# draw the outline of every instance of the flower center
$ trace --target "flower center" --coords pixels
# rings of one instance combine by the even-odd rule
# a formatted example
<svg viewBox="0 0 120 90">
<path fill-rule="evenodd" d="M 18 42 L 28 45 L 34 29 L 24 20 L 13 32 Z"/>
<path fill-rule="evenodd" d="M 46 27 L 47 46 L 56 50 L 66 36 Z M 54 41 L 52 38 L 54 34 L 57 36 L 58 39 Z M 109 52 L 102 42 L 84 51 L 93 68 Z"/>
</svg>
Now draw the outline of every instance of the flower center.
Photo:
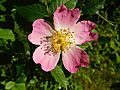
<svg viewBox="0 0 120 90">
<path fill-rule="evenodd" d="M 69 28 L 67 29 L 61 29 L 58 31 L 53 32 L 52 36 L 48 36 L 46 37 L 40 38 L 40 43 L 44 45 L 43 47 L 45 52 L 44 54 L 47 54 L 52 55 L 50 54 L 54 55 L 61 51 L 65 52 L 67 50 L 73 45 L 75 44 L 75 40 L 73 36 L 74 32 L 70 32 Z"/>
<path fill-rule="evenodd" d="M 67 29 L 61 29 L 58 31 L 57 31 L 54 33 L 53 34 L 50 41 L 52 45 L 52 51 L 55 52 L 60 52 L 60 50 L 63 51 L 68 50 L 71 46 L 71 45 L 75 43 L 75 39 L 73 37 L 73 33 L 75 32 L 70 32 L 69 28 Z"/>
</svg>

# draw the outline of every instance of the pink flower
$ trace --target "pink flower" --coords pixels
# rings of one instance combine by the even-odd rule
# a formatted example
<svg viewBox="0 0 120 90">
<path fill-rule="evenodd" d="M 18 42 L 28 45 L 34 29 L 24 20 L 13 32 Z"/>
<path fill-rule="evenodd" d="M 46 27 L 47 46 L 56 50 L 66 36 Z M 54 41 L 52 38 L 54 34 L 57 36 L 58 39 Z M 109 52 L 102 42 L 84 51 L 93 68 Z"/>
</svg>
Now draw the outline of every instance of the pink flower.
<svg viewBox="0 0 120 90">
<path fill-rule="evenodd" d="M 96 27 L 95 23 L 85 20 L 87 21 L 76 22 L 79 20 L 80 16 L 80 12 L 78 8 L 71 10 L 67 9 L 66 6 L 62 5 L 62 6 L 57 8 L 57 9 L 54 13 L 54 18 L 53 16 L 54 24 L 54 28 L 53 28 L 46 22 L 42 19 L 37 19 L 33 24 L 33 29 L 32 33 L 28 36 L 29 41 L 36 45 L 41 45 L 34 51 L 33 55 L 33 59 L 36 64 L 41 64 L 42 69 L 45 71 L 50 71 L 54 69 L 58 62 L 60 57 L 60 54 L 62 54 L 62 59 L 64 67 L 70 72 L 73 73 L 77 72 L 79 69 L 79 67 L 87 67 L 89 63 L 89 58 L 86 52 L 82 49 L 75 45 L 80 45 L 86 42 L 97 39 L 97 34 L 90 31 Z"/>
</svg>

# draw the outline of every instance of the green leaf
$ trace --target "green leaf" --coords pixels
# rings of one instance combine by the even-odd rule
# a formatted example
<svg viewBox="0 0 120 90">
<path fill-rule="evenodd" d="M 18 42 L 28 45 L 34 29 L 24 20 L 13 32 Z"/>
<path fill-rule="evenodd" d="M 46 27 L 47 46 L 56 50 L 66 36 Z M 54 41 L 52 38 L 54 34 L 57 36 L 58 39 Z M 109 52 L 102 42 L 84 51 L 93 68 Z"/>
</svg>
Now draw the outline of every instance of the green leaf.
<svg viewBox="0 0 120 90">
<path fill-rule="evenodd" d="M 4 15 L 0 15 L 0 21 L 4 21 L 5 23 L 5 19 L 6 20 Z"/>
<path fill-rule="evenodd" d="M 0 39 L 7 40 L 15 41 L 15 37 L 12 31 L 8 29 L 1 29 L 0 27 Z"/>
<path fill-rule="evenodd" d="M 17 84 L 16 85 L 17 89 L 20 90 L 26 90 L 26 88 L 25 83 L 19 83 Z"/>
<path fill-rule="evenodd" d="M 49 6 L 49 8 L 51 12 L 52 15 L 53 13 L 57 8 L 63 4 L 64 4 L 69 1 L 71 0 L 52 0 Z"/>
<path fill-rule="evenodd" d="M 59 66 L 55 66 L 57 67 L 52 71 L 51 72 L 52 75 L 56 81 L 64 87 L 67 88 L 67 83 L 68 83 L 65 77 L 64 73 L 60 67 Z"/>
<path fill-rule="evenodd" d="M 41 4 L 31 4 L 33 5 L 20 6 L 16 6 L 16 10 L 25 18 L 30 21 L 33 21 L 39 18 L 49 17 L 48 16 L 48 14 L 45 6 Z"/>
<path fill-rule="evenodd" d="M 16 87 L 14 87 L 10 90 L 20 90 Z"/>
<path fill-rule="evenodd" d="M 87 6 L 83 9 L 83 13 L 86 14 L 92 15 L 100 12 L 99 11 L 99 10 L 104 8 L 105 0 L 89 0 L 86 5 Z"/>
<path fill-rule="evenodd" d="M 19 77 L 17 79 L 18 82 L 26 82 L 27 78 L 24 73 L 21 73 L 21 76 L 20 73 L 18 70 L 22 71 L 23 69 L 23 67 L 18 67 L 16 64 L 17 70 L 19 73 Z"/>
<path fill-rule="evenodd" d="M 20 30 L 20 26 L 16 23 L 18 22 L 16 22 L 15 21 L 14 32 L 18 34 L 18 37 L 16 37 L 20 39 L 19 40 L 24 46 L 25 47 L 25 51 L 27 51 L 27 53 L 30 49 L 28 42 L 27 36 L 24 31 L 25 30 Z"/>
<path fill-rule="evenodd" d="M 120 63 L 120 57 L 118 53 L 116 53 L 117 64 L 118 63 Z"/>
<path fill-rule="evenodd" d="M 6 9 L 4 5 L 2 4 L 6 2 L 6 0 L 0 0 L 0 10 L 5 11 L 6 11 Z"/>
<path fill-rule="evenodd" d="M 116 50 L 116 46 L 114 41 L 110 41 L 110 47 L 115 50 Z"/>
<path fill-rule="evenodd" d="M 94 29 L 91 31 L 97 33 L 99 32 L 95 29 Z"/>
<path fill-rule="evenodd" d="M 84 50 L 85 50 L 90 46 L 88 44 L 85 44 L 78 46 L 83 49 Z"/>
<path fill-rule="evenodd" d="M 52 0 L 49 6 L 49 8 L 51 12 L 52 15 L 53 13 L 57 8 L 63 4 L 64 4 L 68 7 L 66 8 L 73 9 L 75 7 L 78 0 Z"/>
<path fill-rule="evenodd" d="M 15 86 L 16 83 L 14 81 L 10 81 L 6 83 L 5 88 L 6 89 L 10 89 Z"/>
<path fill-rule="evenodd" d="M 70 0 L 64 4 L 66 5 L 69 9 L 74 9 L 78 0 Z"/>
<path fill-rule="evenodd" d="M 39 2 L 43 3 L 44 4 L 49 3 L 53 0 L 39 0 Z"/>
<path fill-rule="evenodd" d="M 25 83 L 18 83 L 10 90 L 26 90 L 26 88 Z"/>
<path fill-rule="evenodd" d="M 0 3 L 0 8 L 2 11 L 6 11 L 6 8 L 1 4 Z"/>
</svg>

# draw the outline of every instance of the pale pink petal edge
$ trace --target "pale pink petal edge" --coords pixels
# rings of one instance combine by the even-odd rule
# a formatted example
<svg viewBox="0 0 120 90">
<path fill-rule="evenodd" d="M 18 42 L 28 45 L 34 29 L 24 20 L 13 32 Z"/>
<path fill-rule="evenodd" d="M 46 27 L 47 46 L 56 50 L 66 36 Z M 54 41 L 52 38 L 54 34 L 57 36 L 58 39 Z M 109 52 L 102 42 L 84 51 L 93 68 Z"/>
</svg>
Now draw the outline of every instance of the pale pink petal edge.
<svg viewBox="0 0 120 90">
<path fill-rule="evenodd" d="M 41 68 L 45 71 L 47 72 L 53 70 L 56 66 L 59 60 L 60 54 L 61 53 L 58 53 L 54 55 L 45 54 L 45 52 L 43 48 L 41 47 L 43 46 L 39 46 L 34 52 L 33 55 L 33 59 L 36 64 L 41 64 Z"/>
<path fill-rule="evenodd" d="M 62 59 L 64 67 L 70 72 L 72 73 L 76 73 L 79 69 L 79 67 L 88 67 L 89 63 L 89 57 L 86 52 L 78 47 L 72 47 L 72 48 L 64 53 L 62 53 Z"/>
</svg>

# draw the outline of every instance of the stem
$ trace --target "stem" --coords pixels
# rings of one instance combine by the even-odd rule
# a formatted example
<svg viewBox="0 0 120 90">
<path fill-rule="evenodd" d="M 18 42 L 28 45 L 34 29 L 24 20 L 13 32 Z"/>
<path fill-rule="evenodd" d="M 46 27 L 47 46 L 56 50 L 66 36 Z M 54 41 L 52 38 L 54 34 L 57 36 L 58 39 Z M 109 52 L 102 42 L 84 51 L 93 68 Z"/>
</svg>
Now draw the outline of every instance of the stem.
<svg viewBox="0 0 120 90">
<path fill-rule="evenodd" d="M 68 90 L 66 85 L 65 89 Z"/>
<path fill-rule="evenodd" d="M 98 17 L 99 15 L 100 17 L 111 25 L 116 26 L 114 24 L 109 21 L 104 17 L 98 13 L 97 12 Z"/>
<path fill-rule="evenodd" d="M 47 9 L 48 14 L 50 14 L 50 11 L 46 0 L 45 0 L 45 4 Z"/>
</svg>

